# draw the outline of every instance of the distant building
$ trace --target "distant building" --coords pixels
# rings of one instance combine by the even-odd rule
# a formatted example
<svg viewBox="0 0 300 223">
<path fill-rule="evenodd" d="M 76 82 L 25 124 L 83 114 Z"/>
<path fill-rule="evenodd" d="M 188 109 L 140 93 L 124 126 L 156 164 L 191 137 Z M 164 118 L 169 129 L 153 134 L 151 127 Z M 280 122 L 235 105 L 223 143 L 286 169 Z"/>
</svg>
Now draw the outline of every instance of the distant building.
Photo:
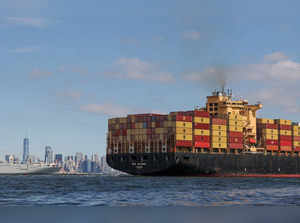
<svg viewBox="0 0 300 223">
<path fill-rule="evenodd" d="M 84 155 L 83 157 L 83 153 L 79 152 L 78 151 L 75 155 L 75 166 L 76 170 L 80 170 L 79 171 L 81 170 L 81 166 L 83 159 Z"/>
<path fill-rule="evenodd" d="M 14 155 L 5 155 L 5 161 L 8 163 L 14 163 L 15 159 Z"/>
<path fill-rule="evenodd" d="M 44 162 L 47 164 L 52 164 L 54 162 L 53 157 L 53 151 L 51 147 L 50 146 L 46 146 L 45 149 L 45 157 Z"/>
<path fill-rule="evenodd" d="M 55 154 L 55 160 L 54 161 L 56 165 L 61 166 L 63 165 L 63 155 L 61 154 Z"/>
<path fill-rule="evenodd" d="M 24 138 L 23 145 L 23 160 L 22 160 L 24 163 L 28 161 L 29 157 L 29 138 Z"/>
</svg>

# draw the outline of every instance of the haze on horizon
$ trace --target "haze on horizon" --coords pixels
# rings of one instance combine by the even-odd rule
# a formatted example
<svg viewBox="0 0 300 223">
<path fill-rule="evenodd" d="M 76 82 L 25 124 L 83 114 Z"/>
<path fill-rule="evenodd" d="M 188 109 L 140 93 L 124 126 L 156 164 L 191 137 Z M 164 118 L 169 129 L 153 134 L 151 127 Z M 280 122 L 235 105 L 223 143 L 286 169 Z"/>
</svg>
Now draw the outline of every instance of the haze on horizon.
<svg viewBox="0 0 300 223">
<path fill-rule="evenodd" d="M 233 89 L 234 95 L 243 97 L 253 103 L 260 100 L 265 107 L 257 114 L 262 117 L 283 118 L 299 121 L 300 104 L 298 87 L 300 79 L 299 11 L 300 1 L 240 1 L 236 0 L 222 1 L 186 0 L 147 1 L 143 0 L 103 2 L 92 0 L 88 1 L 28 0 L 2 0 L 0 4 L 1 76 L 0 159 L 6 154 L 21 155 L 23 138 L 29 134 L 31 153 L 43 157 L 45 145 L 50 145 L 56 153 L 72 154 L 76 152 L 105 154 L 107 123 L 109 117 L 141 112 L 163 112 L 190 109 L 197 105 L 204 105 L 206 96 L 214 89 L 223 84 Z"/>
</svg>

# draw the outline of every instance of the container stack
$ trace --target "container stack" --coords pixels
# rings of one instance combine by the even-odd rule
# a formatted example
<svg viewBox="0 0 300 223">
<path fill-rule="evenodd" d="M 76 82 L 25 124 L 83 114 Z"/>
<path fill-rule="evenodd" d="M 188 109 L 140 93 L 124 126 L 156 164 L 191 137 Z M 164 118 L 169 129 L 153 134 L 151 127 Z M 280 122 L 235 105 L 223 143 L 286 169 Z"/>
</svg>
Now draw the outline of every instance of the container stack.
<svg viewBox="0 0 300 223">
<path fill-rule="evenodd" d="M 279 138 L 278 136 L 279 144 L 279 150 L 282 152 L 291 152 L 292 150 L 292 127 L 291 122 L 290 120 L 276 119 L 275 122 L 278 126 L 278 132 Z"/>
<path fill-rule="evenodd" d="M 243 149 L 243 123 L 242 116 L 238 114 L 230 114 L 228 118 L 228 146 L 231 150 L 242 149 Z"/>
<path fill-rule="evenodd" d="M 193 128 L 192 124 L 193 118 L 192 116 L 182 115 L 176 115 L 176 147 L 190 147 L 190 149 L 193 145 L 193 138 L 192 131 L 193 133 Z"/>
<path fill-rule="evenodd" d="M 207 151 L 210 147 L 210 118 L 209 113 L 205 111 L 195 110 L 194 113 L 194 145 L 196 152 L 201 152 L 201 148 L 203 151 Z"/>
<path fill-rule="evenodd" d="M 300 125 L 299 123 L 295 123 L 292 128 L 293 130 L 293 151 L 297 153 L 300 152 Z"/>
<path fill-rule="evenodd" d="M 270 119 L 260 118 L 258 119 L 257 120 L 257 139 L 260 145 L 261 146 L 265 148 L 268 152 L 273 152 L 271 151 L 277 152 L 279 148 L 278 145 L 279 145 L 278 140 L 278 125 L 276 124 L 275 123 L 273 119 Z"/>
<path fill-rule="evenodd" d="M 221 150 L 223 153 L 225 149 L 226 151 L 227 145 L 227 123 L 226 119 L 218 118 L 211 118 L 211 139 L 213 152 L 220 152 Z"/>
</svg>

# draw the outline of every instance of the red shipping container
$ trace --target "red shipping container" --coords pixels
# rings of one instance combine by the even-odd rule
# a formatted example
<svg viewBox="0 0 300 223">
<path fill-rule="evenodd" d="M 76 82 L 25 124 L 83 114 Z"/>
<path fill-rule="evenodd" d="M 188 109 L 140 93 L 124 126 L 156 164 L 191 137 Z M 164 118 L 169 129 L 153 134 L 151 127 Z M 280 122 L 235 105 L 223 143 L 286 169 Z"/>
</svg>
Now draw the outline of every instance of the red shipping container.
<svg viewBox="0 0 300 223">
<path fill-rule="evenodd" d="M 243 148 L 243 144 L 239 143 L 230 143 L 229 146 L 230 149 L 242 149 Z"/>
<path fill-rule="evenodd" d="M 300 136 L 295 136 L 293 137 L 294 141 L 300 141 Z"/>
<path fill-rule="evenodd" d="M 210 148 L 210 143 L 208 142 L 201 142 L 195 141 L 195 147 L 200 148 Z"/>
<path fill-rule="evenodd" d="M 278 125 L 276 124 L 265 124 L 265 127 L 268 129 L 278 129 Z"/>
<path fill-rule="evenodd" d="M 235 143 L 242 144 L 243 142 L 243 138 L 241 137 L 229 137 L 229 142 L 231 143 Z"/>
<path fill-rule="evenodd" d="M 176 142 L 176 146 L 185 147 L 192 147 L 192 141 L 182 140 L 177 140 Z"/>
<path fill-rule="evenodd" d="M 241 132 L 237 132 L 229 131 L 229 137 L 243 137 L 243 133 Z"/>
<path fill-rule="evenodd" d="M 280 141 L 279 145 L 282 146 L 292 146 L 292 141 Z"/>
<path fill-rule="evenodd" d="M 147 129 L 147 135 L 149 135 L 153 134 L 153 130 L 151 129 Z"/>
<path fill-rule="evenodd" d="M 131 128 L 134 129 L 135 127 L 135 123 L 131 123 Z"/>
<path fill-rule="evenodd" d="M 279 125 L 279 129 L 282 130 L 291 130 L 291 125 Z"/>
<path fill-rule="evenodd" d="M 292 136 L 286 136 L 280 135 L 279 138 L 280 141 L 292 141 Z"/>
<path fill-rule="evenodd" d="M 292 151 L 292 147 L 290 146 L 280 146 L 280 151 Z"/>
<path fill-rule="evenodd" d="M 127 130 L 125 129 L 122 130 L 122 135 L 125 136 L 127 136 Z"/>
<path fill-rule="evenodd" d="M 266 140 L 265 144 L 268 145 L 278 145 L 278 140 Z"/>
<path fill-rule="evenodd" d="M 194 136 L 194 140 L 197 141 L 206 142 L 210 142 L 210 136 L 200 136 L 196 135 L 198 136 Z"/>
<path fill-rule="evenodd" d="M 197 129 L 202 129 L 209 130 L 210 129 L 210 125 L 209 124 L 195 123 L 194 124 L 194 128 Z"/>
<path fill-rule="evenodd" d="M 176 117 L 176 121 L 179 121 L 192 122 L 193 119 L 192 116 L 188 116 L 178 115 Z"/>
<path fill-rule="evenodd" d="M 212 124 L 217 125 L 226 125 L 227 121 L 226 123 L 226 119 L 216 118 L 212 118 Z"/>
<path fill-rule="evenodd" d="M 270 151 L 277 151 L 278 150 L 278 146 L 276 145 L 266 145 L 266 149 Z"/>
<path fill-rule="evenodd" d="M 299 152 L 300 152 L 300 147 L 294 147 L 294 151 Z"/>
<path fill-rule="evenodd" d="M 204 111 L 195 110 L 194 112 L 194 116 L 199 117 L 209 117 L 210 116 L 208 112 Z"/>
</svg>

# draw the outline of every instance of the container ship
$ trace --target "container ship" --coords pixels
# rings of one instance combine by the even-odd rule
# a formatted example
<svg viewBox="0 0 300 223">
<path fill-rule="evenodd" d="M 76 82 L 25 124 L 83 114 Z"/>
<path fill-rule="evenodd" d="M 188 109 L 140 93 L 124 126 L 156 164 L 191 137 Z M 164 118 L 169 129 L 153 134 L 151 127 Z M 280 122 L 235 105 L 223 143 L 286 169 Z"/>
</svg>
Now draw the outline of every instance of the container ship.
<svg viewBox="0 0 300 223">
<path fill-rule="evenodd" d="M 290 120 L 278 119 L 257 118 L 255 113 L 263 107 L 260 102 L 253 105 L 249 104 L 247 100 L 233 98 L 231 90 L 215 90 L 211 96 L 207 96 L 206 106 L 202 108 L 198 107 L 189 111 L 183 111 L 171 112 L 167 115 L 159 114 L 136 114 L 118 118 L 108 119 L 107 148 L 106 154 L 107 163 L 113 168 L 133 175 L 154 176 L 225 176 L 235 177 L 300 177 L 300 124 Z"/>
</svg>

